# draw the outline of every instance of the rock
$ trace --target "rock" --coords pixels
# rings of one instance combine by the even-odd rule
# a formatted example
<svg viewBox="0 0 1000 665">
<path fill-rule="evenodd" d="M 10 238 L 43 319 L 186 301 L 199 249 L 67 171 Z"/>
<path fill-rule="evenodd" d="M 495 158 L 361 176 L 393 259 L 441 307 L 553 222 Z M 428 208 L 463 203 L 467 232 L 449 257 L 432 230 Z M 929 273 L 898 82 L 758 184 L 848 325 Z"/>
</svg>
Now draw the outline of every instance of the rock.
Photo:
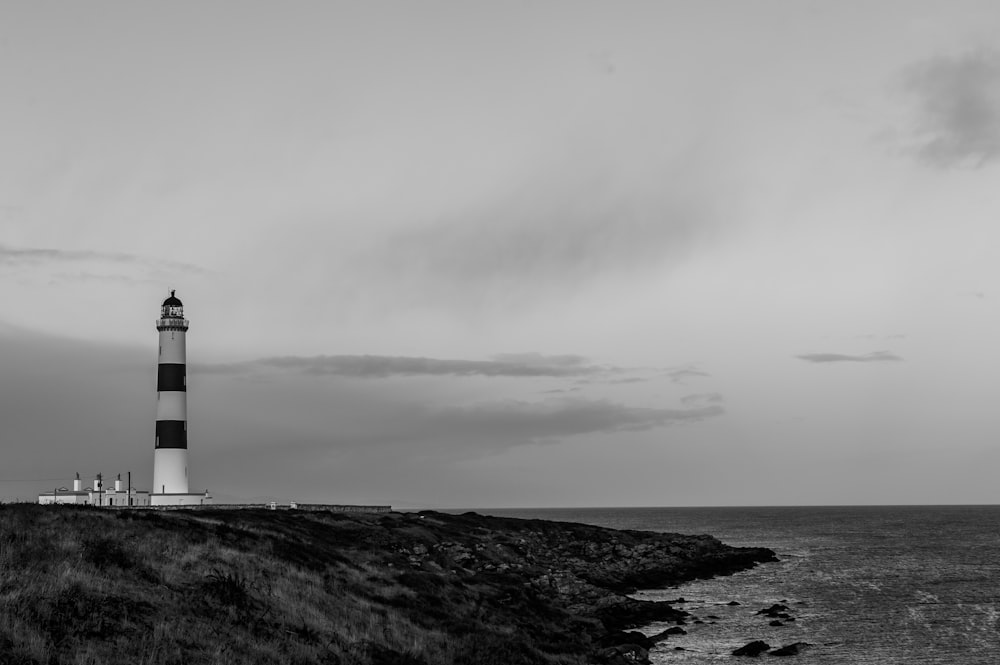
<svg viewBox="0 0 1000 665">
<path fill-rule="evenodd" d="M 628 645 L 637 645 L 647 650 L 653 647 L 656 643 L 654 638 L 651 638 L 638 631 L 631 631 L 627 632 L 621 631 L 613 631 L 605 635 L 599 642 L 599 646 L 607 648 Z"/>
<path fill-rule="evenodd" d="M 648 638 L 655 644 L 666 640 L 669 638 L 670 634 L 667 629 L 660 632 L 652 635 Z"/>
<path fill-rule="evenodd" d="M 731 606 L 737 606 L 741 605 L 740 603 L 734 600 L 735 601 L 731 601 L 728 603 L 726 603 L 726 605 Z"/>
<path fill-rule="evenodd" d="M 770 607 L 760 610 L 759 613 L 780 612 L 787 611 L 790 609 L 782 603 L 774 603 Z"/>
<path fill-rule="evenodd" d="M 770 645 L 763 641 L 759 640 L 755 640 L 733 651 L 732 655 L 736 656 L 757 657 L 771 648 Z"/>
<path fill-rule="evenodd" d="M 775 603 L 771 607 L 759 610 L 756 614 L 768 616 L 776 619 L 780 613 L 787 613 L 789 609 L 788 607 L 779 603 Z"/>
<path fill-rule="evenodd" d="M 781 621 L 776 619 L 770 622 L 769 621 L 769 626 L 775 627 L 784 626 L 784 623 Z"/>
<path fill-rule="evenodd" d="M 811 644 L 803 642 L 798 642 L 783 646 L 770 652 L 769 655 L 778 656 L 792 656 L 797 655 L 811 646 Z"/>
<path fill-rule="evenodd" d="M 719 616 L 713 615 L 707 615 L 707 617 L 705 618 L 712 620 L 719 620 L 720 618 Z"/>
<path fill-rule="evenodd" d="M 672 635 L 684 635 L 688 632 L 678 627 L 671 627 L 656 634 L 648 638 L 653 644 L 666 640 Z"/>
<path fill-rule="evenodd" d="M 586 596 L 580 589 L 573 594 L 580 607 L 585 611 L 588 605 L 597 609 L 589 609 L 599 619 L 609 631 L 626 629 L 659 621 L 677 623 L 686 613 L 672 607 L 666 603 L 633 599 L 625 597 L 602 598 L 599 588 L 593 597 Z M 561 594 L 565 597 L 571 594 Z"/>
<path fill-rule="evenodd" d="M 648 650 L 634 644 L 627 644 L 601 649 L 595 653 L 595 661 L 602 665 L 649 665 Z"/>
</svg>

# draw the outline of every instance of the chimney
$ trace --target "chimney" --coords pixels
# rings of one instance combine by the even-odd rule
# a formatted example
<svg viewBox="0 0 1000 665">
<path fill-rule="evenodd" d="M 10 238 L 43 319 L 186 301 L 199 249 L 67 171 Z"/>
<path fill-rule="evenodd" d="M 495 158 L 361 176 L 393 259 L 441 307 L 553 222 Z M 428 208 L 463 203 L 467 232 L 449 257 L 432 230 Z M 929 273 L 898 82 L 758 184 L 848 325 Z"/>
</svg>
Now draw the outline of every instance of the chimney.
<svg viewBox="0 0 1000 665">
<path fill-rule="evenodd" d="M 122 481 L 120 475 L 119 473 L 115 482 L 115 492 L 121 492 L 122 490 Z"/>
</svg>

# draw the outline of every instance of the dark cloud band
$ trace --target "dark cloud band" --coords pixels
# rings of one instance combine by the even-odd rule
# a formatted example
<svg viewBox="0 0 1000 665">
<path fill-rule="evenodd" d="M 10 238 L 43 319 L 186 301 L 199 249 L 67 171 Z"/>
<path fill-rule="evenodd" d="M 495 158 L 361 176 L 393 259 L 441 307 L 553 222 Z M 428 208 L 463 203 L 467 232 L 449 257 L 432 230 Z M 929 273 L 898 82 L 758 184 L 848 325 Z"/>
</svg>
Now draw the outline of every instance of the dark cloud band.
<svg viewBox="0 0 1000 665">
<path fill-rule="evenodd" d="M 852 355 L 832 353 L 822 353 L 804 354 L 795 356 L 802 360 L 813 363 L 850 362 L 871 362 L 894 361 L 902 361 L 902 358 L 887 351 L 880 351 L 862 355 Z"/>
<path fill-rule="evenodd" d="M 198 365 L 196 369 L 200 372 L 222 374 L 241 374 L 264 369 L 276 369 L 312 375 L 328 375 L 361 378 L 385 378 L 395 376 L 463 376 L 512 377 L 574 377 L 616 372 L 616 368 L 590 364 L 584 358 L 577 356 L 545 356 L 538 354 L 511 354 L 498 356 L 493 360 L 438 359 L 423 357 L 362 355 L 324 355 L 307 357 L 291 356 L 272 357 L 239 363 Z"/>
<path fill-rule="evenodd" d="M 706 404 L 669 408 L 634 407 L 612 401 L 565 397 L 532 402 L 517 400 L 493 401 L 464 406 L 431 407 L 414 405 L 396 408 L 390 416 L 379 418 L 361 431 L 344 439 L 340 445 L 351 447 L 378 445 L 394 446 L 404 444 L 412 450 L 429 446 L 445 449 L 455 456 L 476 457 L 493 454 L 516 446 L 549 443 L 580 435 L 646 431 L 657 428 L 701 421 L 723 415 L 726 410 L 719 404 Z"/>
<path fill-rule="evenodd" d="M 39 263 L 77 263 L 90 261 L 145 266 L 155 268 L 203 273 L 208 272 L 201 267 L 186 263 L 159 259 L 150 259 L 126 253 L 85 250 L 69 250 L 50 248 L 12 247 L 0 244 L 0 264 Z"/>
</svg>

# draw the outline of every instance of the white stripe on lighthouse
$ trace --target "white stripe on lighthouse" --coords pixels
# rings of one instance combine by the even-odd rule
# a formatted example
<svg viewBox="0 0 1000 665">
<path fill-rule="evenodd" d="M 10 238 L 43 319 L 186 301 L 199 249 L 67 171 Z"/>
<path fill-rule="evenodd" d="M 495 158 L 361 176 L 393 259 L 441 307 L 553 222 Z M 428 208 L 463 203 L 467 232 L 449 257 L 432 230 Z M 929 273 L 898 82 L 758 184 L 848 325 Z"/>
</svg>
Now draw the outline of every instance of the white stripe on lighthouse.
<svg viewBox="0 0 1000 665">
<path fill-rule="evenodd" d="M 186 345 L 185 341 L 186 333 L 182 331 L 170 330 L 162 330 L 159 334 L 159 363 L 184 364 L 186 355 Z"/>
<path fill-rule="evenodd" d="M 156 421 L 186 421 L 186 392 L 172 391 L 158 392 Z"/>
<path fill-rule="evenodd" d="M 180 494 L 188 494 L 187 463 L 187 449 L 168 449 L 164 448 L 155 450 L 154 457 L 154 476 L 153 493 Z"/>
</svg>

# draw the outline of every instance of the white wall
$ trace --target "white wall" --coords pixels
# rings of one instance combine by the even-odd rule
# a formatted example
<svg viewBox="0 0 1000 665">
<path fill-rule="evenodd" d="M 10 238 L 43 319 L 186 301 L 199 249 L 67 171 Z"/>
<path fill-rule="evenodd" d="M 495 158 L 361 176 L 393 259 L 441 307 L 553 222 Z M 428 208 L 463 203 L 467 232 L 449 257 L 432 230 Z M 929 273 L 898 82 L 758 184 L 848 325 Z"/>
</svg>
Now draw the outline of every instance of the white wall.
<svg viewBox="0 0 1000 665">
<path fill-rule="evenodd" d="M 85 504 L 89 503 L 89 494 L 82 494 L 60 493 L 55 497 L 51 494 L 40 494 L 38 497 L 38 503 L 43 505 L 60 504 Z"/>
<path fill-rule="evenodd" d="M 186 333 L 182 331 L 169 330 L 159 331 L 159 350 L 158 363 L 186 363 Z"/>
<path fill-rule="evenodd" d="M 154 477 L 152 493 L 184 494 L 188 493 L 187 461 L 187 449 L 160 448 L 154 450 Z"/>
<path fill-rule="evenodd" d="M 207 496 L 203 493 L 198 494 L 150 494 L 151 505 L 156 506 L 170 506 L 183 505 L 187 506 L 206 505 L 213 503 L 211 497 Z"/>
<path fill-rule="evenodd" d="M 158 392 L 156 420 L 175 420 L 186 421 L 186 392 L 175 391 Z"/>
<path fill-rule="evenodd" d="M 91 491 L 72 493 L 68 491 L 64 493 L 60 492 L 55 497 L 50 493 L 38 495 L 38 503 L 43 505 L 64 504 L 94 505 L 119 507 L 128 506 L 129 493 L 124 489 L 118 493 L 112 489 L 101 493 Z M 150 505 L 149 493 L 145 492 L 132 492 L 132 506 L 146 506 Z M 114 502 L 109 504 L 109 499 Z"/>
</svg>

